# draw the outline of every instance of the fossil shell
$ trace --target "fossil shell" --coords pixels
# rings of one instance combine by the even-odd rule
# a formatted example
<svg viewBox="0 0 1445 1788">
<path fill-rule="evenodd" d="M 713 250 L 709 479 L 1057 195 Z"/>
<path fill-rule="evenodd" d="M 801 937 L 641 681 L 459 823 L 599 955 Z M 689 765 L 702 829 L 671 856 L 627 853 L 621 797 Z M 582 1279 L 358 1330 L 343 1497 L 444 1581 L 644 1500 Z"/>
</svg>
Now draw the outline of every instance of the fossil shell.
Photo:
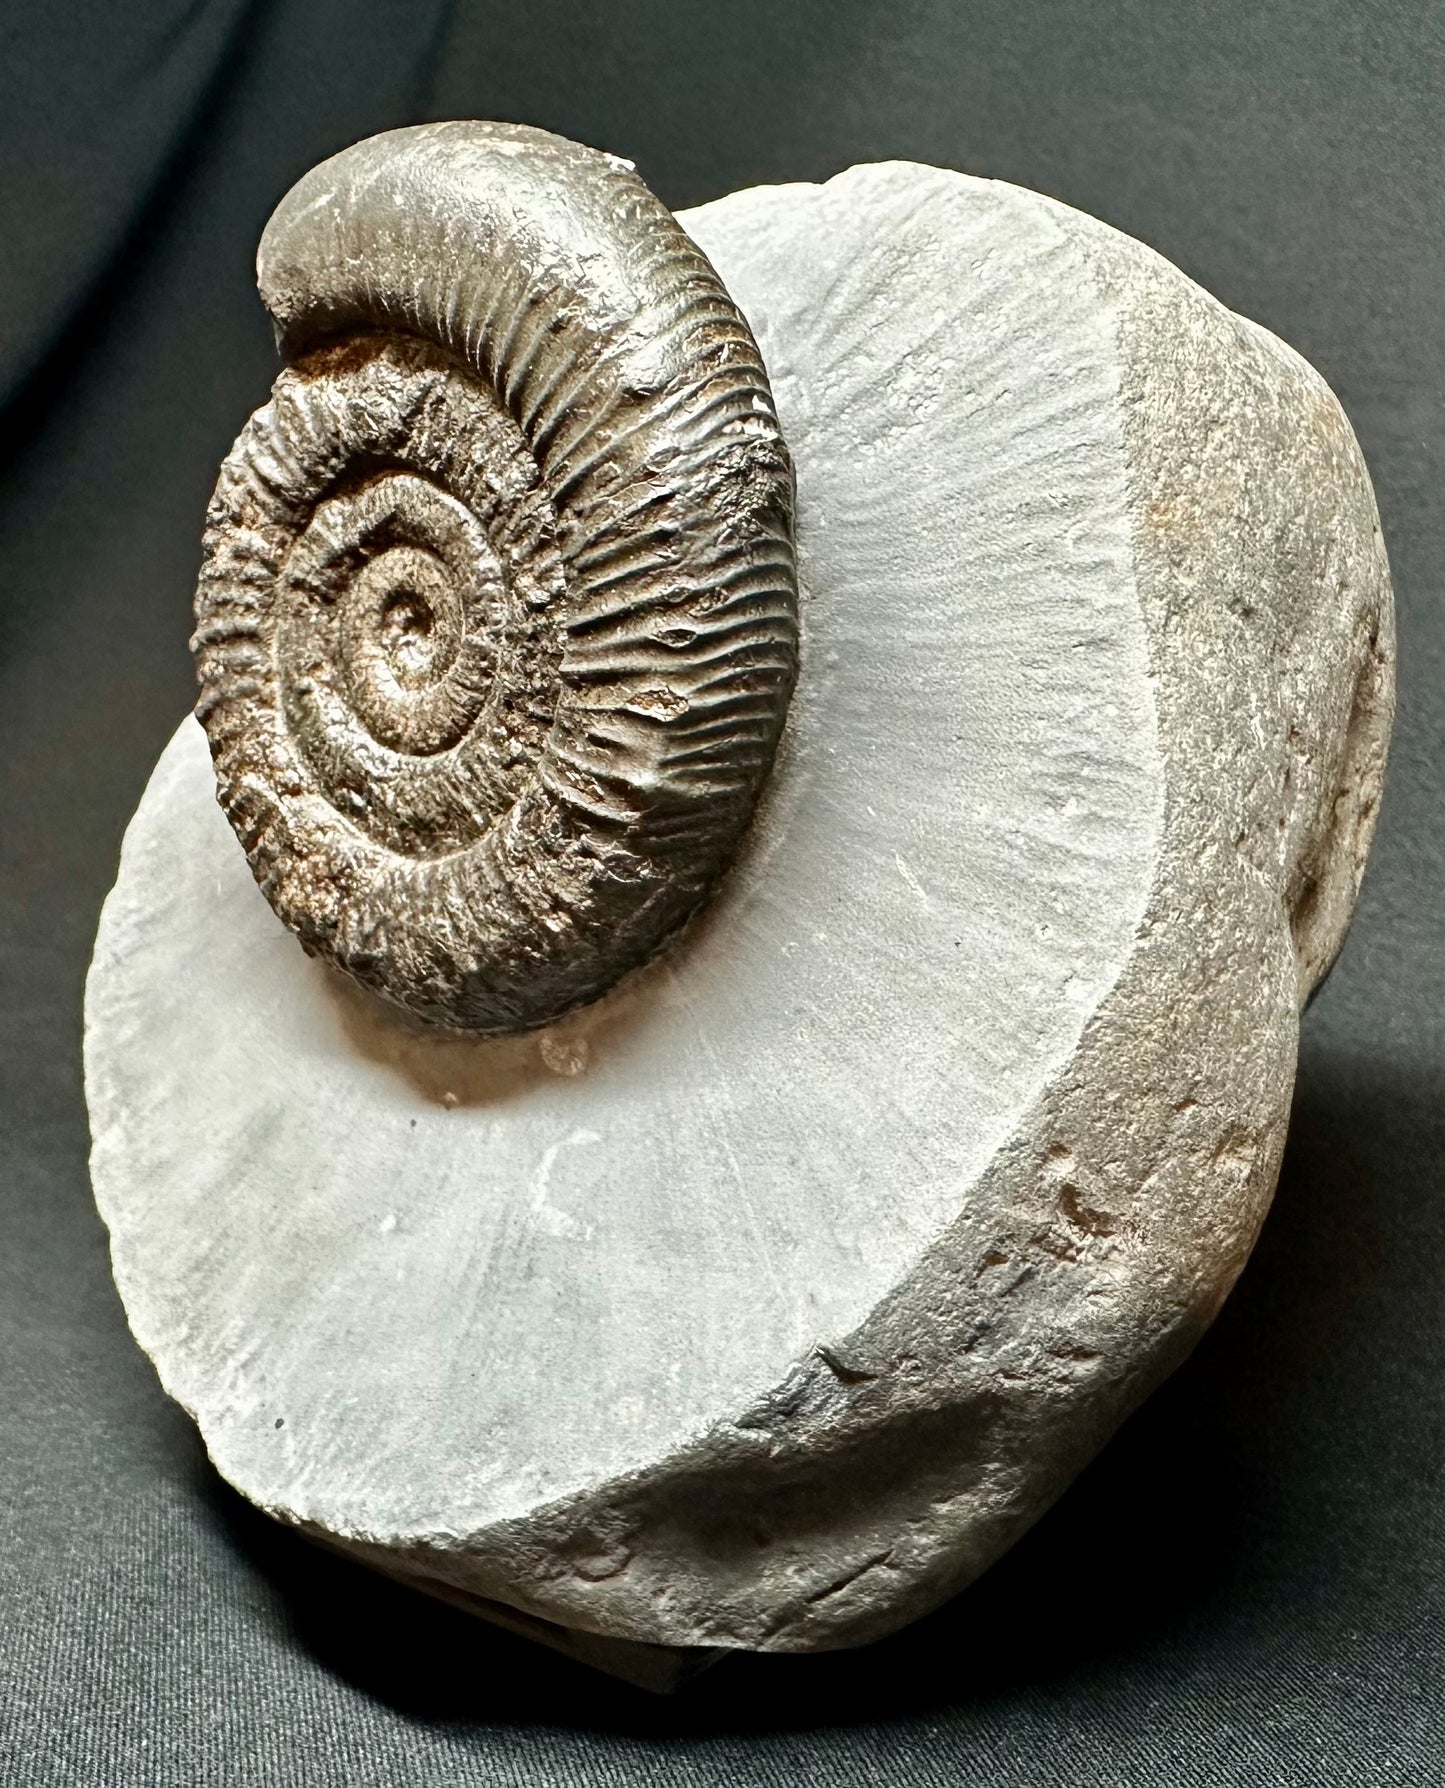
<svg viewBox="0 0 1445 1788">
<path fill-rule="evenodd" d="M 622 988 L 541 1035 L 458 1042 L 293 959 L 214 806 L 203 737 L 188 721 L 165 753 L 130 829 L 87 986 L 86 1071 L 94 1182 L 129 1320 L 225 1477 L 263 1509 L 412 1583 L 567 1641 L 566 1630 L 661 1646 L 815 1650 L 880 1637 L 960 1588 L 1011 1543 L 1203 1332 L 1248 1254 L 1280 1166 L 1298 1046 L 1298 1006 L 1342 942 L 1375 821 L 1393 702 L 1393 605 L 1373 492 L 1349 424 L 1321 378 L 1279 340 L 1230 312 L 1143 245 L 1035 193 L 895 163 L 729 197 L 683 218 L 753 319 L 796 461 L 808 662 L 768 797 L 708 917 Z"/>
<path fill-rule="evenodd" d="M 792 472 L 755 340 L 706 259 L 625 163 L 531 128 L 470 122 L 396 131 L 363 142 L 310 172 L 272 215 L 258 253 L 260 287 L 289 364 L 225 462 L 209 513 L 193 643 L 221 803 L 272 906 L 307 948 L 424 1018 L 484 1034 L 536 1027 L 597 996 L 647 956 L 694 911 L 731 857 L 771 763 L 796 671 Z"/>
</svg>

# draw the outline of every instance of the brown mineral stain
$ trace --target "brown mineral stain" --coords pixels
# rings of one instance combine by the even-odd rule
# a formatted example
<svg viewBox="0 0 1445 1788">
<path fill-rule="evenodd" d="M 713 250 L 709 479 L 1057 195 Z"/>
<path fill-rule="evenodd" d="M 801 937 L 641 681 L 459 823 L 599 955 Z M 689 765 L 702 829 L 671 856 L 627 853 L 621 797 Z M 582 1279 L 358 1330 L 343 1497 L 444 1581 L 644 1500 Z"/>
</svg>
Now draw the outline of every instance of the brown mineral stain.
<svg viewBox="0 0 1445 1788">
<path fill-rule="evenodd" d="M 312 963 L 348 1048 L 401 1078 L 428 1103 L 444 1110 L 504 1103 L 541 1087 L 580 1080 L 591 1066 L 622 1048 L 628 1035 L 645 1024 L 654 1005 L 638 987 L 648 970 L 624 983 L 604 999 L 545 1028 L 502 1037 L 476 1037 L 431 1026 L 361 988 L 326 963 Z"/>
<path fill-rule="evenodd" d="M 1090 1236 L 1101 1237 L 1114 1235 L 1120 1227 L 1119 1219 L 1111 1213 L 1089 1206 L 1084 1200 L 1079 1188 L 1071 1182 L 1065 1182 L 1059 1192 L 1059 1208 L 1065 1219 L 1077 1229 Z"/>
</svg>

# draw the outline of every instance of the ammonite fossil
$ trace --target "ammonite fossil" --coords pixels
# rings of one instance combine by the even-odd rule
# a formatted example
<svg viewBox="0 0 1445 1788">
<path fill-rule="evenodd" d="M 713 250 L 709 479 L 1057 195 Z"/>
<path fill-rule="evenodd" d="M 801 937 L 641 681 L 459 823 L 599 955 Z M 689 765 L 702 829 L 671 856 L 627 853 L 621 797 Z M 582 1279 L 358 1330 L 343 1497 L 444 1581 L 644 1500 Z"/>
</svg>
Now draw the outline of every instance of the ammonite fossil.
<svg viewBox="0 0 1445 1788">
<path fill-rule="evenodd" d="M 205 738 L 185 720 L 134 817 L 86 987 L 86 1071 L 94 1182 L 128 1319 L 225 1479 L 303 1535 L 638 1682 L 672 1681 L 719 1648 L 814 1651 L 880 1638 L 962 1588 L 1020 1535 L 1204 1331 L 1246 1259 L 1280 1168 L 1305 996 L 1343 940 L 1379 805 L 1393 690 L 1392 596 L 1369 475 L 1339 404 L 1305 361 L 1124 235 L 1036 193 L 898 162 L 734 195 L 682 218 L 747 312 L 774 372 L 808 534 L 806 652 L 786 752 L 710 916 L 630 999 L 509 1045 L 414 1032 L 373 1000 L 337 1005 L 263 908 L 216 804 Z M 792 665 L 786 467 L 752 348 L 695 252 L 623 171 L 535 135 L 452 127 L 365 145 L 300 188 L 266 242 L 263 279 L 297 359 L 223 480 L 203 597 L 203 664 L 224 794 L 283 910 L 411 1005 L 484 1024 L 524 1022 L 587 992 L 675 923 L 737 833 L 771 745 Z"/>
<path fill-rule="evenodd" d="M 697 907 L 732 855 L 772 760 L 795 675 L 797 647 L 791 468 L 755 341 L 707 260 L 626 163 L 530 128 L 469 122 L 396 131 L 363 142 L 310 172 L 276 209 L 261 243 L 258 280 L 288 364 L 224 464 L 209 513 L 193 643 L 221 802 L 273 907 L 306 947 L 422 1017 L 481 1034 L 535 1027 L 598 995 L 653 952 Z"/>
</svg>

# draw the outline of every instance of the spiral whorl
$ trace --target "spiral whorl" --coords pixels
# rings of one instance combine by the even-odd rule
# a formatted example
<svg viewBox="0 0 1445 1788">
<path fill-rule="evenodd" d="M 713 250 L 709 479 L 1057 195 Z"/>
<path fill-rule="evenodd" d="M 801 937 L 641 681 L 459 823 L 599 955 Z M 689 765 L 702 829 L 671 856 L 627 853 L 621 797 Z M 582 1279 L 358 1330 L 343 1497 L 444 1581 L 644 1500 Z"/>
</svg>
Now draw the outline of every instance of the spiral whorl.
<svg viewBox="0 0 1445 1788">
<path fill-rule="evenodd" d="M 221 801 L 274 908 L 307 947 L 423 1017 L 483 1034 L 535 1027 L 598 995 L 644 959 L 695 909 L 732 855 L 772 760 L 796 670 L 791 468 L 754 338 L 704 257 L 625 163 L 532 129 L 494 124 L 452 124 L 387 132 L 313 169 L 277 208 L 260 243 L 259 283 L 289 365 L 225 462 L 209 512 L 193 642 Z"/>
</svg>

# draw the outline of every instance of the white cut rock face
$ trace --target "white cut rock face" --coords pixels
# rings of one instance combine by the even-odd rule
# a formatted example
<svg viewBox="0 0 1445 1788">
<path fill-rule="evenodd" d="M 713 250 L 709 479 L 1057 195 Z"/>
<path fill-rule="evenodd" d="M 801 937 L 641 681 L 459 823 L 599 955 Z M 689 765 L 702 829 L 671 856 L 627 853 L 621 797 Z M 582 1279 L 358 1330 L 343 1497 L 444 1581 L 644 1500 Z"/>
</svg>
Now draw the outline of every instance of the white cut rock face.
<svg viewBox="0 0 1445 1788">
<path fill-rule="evenodd" d="M 541 1034 L 484 1043 L 428 1034 L 307 959 L 269 910 L 216 803 L 204 736 L 188 718 L 164 754 L 128 834 L 88 981 L 86 1062 L 95 1185 L 131 1325 L 226 1477 L 262 1508 L 399 1576 L 586 1632 L 674 1647 L 829 1648 L 881 1636 L 960 1589 L 1025 1529 L 1201 1334 L 1246 1258 L 1274 1185 L 1288 1117 L 1300 1006 L 1340 947 L 1374 821 L 1392 705 L 1391 599 L 1372 491 L 1351 431 L 1329 389 L 1299 357 L 1134 241 L 1034 193 L 912 165 L 859 167 L 826 184 L 745 191 L 683 217 L 758 333 L 798 474 L 804 665 L 779 766 L 736 871 L 678 944 L 600 1003 Z"/>
</svg>

